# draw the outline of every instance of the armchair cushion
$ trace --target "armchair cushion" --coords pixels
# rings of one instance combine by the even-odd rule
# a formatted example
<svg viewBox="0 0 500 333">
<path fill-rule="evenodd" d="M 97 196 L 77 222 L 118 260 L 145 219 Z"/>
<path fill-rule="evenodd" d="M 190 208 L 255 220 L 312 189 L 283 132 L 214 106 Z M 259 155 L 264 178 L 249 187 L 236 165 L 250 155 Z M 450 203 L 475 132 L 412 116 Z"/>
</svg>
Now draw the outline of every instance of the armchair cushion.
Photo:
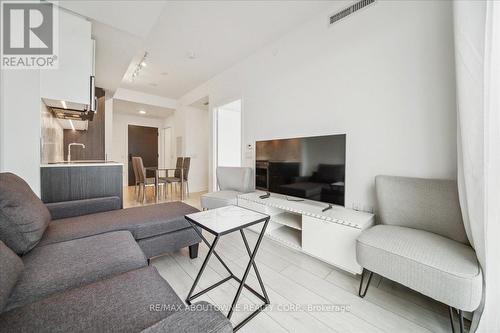
<svg viewBox="0 0 500 333">
<path fill-rule="evenodd" d="M 430 232 L 404 227 L 388 225 L 378 225 L 364 231 L 357 241 L 357 259 L 359 264 L 367 269 L 406 286 L 432 298 L 456 308 L 471 312 L 476 309 L 480 303 L 482 292 L 482 273 L 474 251 L 470 246 L 449 239 Z"/>
<path fill-rule="evenodd" d="M 0 240 L 4 242 L 7 246 L 19 255 L 26 253 L 38 244 L 46 228 L 51 220 L 51 216 L 47 208 L 31 189 L 27 183 L 19 177 L 11 173 L 0 173 Z"/>
<path fill-rule="evenodd" d="M 121 209 L 122 203 L 120 197 L 114 196 L 108 197 L 87 199 L 50 203 L 45 204 L 48 209 L 49 210 L 53 220 L 59 219 L 79 216 L 114 210 Z"/>
<path fill-rule="evenodd" d="M 201 197 L 201 207 L 207 209 L 213 209 L 237 204 L 237 196 L 242 193 L 240 192 L 228 190 L 223 190 L 225 191 L 220 191 L 203 194 Z"/>
<path fill-rule="evenodd" d="M 426 179 L 389 176 L 377 176 L 375 181 L 381 224 L 397 225 L 429 231 L 465 244 L 469 244 L 463 222 L 459 201 L 457 184 L 455 180 Z"/>
</svg>

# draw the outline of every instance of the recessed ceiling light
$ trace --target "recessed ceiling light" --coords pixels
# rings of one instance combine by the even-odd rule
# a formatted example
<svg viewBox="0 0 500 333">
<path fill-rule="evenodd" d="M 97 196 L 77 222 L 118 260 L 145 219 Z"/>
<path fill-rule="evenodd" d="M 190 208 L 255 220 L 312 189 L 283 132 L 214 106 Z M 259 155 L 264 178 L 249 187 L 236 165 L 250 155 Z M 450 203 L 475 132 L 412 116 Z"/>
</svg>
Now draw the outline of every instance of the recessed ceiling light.
<svg viewBox="0 0 500 333">
<path fill-rule="evenodd" d="M 146 111 L 142 110 L 139 110 L 139 113 L 142 114 L 146 114 Z"/>
</svg>

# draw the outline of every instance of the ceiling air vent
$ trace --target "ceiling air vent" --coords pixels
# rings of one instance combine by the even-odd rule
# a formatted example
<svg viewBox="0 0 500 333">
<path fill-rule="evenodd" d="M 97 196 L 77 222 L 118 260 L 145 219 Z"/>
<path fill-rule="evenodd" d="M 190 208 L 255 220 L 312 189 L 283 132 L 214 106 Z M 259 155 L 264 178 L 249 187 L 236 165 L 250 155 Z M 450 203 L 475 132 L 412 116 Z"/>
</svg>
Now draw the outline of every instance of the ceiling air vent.
<svg viewBox="0 0 500 333">
<path fill-rule="evenodd" d="M 333 15 L 329 17 L 329 23 L 330 25 L 346 17 L 363 8 L 375 2 L 375 0 L 361 0 L 363 1 L 356 2 L 356 3 Z"/>
</svg>

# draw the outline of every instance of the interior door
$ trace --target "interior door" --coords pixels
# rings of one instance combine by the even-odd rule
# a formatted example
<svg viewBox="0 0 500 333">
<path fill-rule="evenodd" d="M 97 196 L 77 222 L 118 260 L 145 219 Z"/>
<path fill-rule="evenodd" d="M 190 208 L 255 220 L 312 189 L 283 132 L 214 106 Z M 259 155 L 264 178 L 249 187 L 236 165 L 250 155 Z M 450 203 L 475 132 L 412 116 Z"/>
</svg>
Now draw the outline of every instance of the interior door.
<svg viewBox="0 0 500 333">
<path fill-rule="evenodd" d="M 135 179 L 132 164 L 132 157 L 135 156 L 142 157 L 143 161 L 145 167 L 158 167 L 158 128 L 133 125 L 128 125 L 128 185 L 130 186 L 135 185 Z"/>
</svg>

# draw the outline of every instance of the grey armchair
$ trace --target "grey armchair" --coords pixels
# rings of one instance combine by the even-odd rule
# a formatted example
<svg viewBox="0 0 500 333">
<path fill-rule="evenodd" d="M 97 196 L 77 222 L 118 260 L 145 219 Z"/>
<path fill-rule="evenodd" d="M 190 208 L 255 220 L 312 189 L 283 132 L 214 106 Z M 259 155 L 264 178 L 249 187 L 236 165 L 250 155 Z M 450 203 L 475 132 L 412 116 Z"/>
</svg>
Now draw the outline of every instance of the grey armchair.
<svg viewBox="0 0 500 333">
<path fill-rule="evenodd" d="M 359 291 L 359 297 L 365 297 L 373 272 L 406 286 L 418 292 L 448 305 L 453 333 L 455 331 L 454 314 L 458 312 L 460 332 L 463 332 L 463 311 L 474 311 L 480 304 L 482 293 L 482 273 L 474 250 L 470 245 L 465 231 L 460 208 L 456 181 L 447 180 L 424 179 L 384 176 L 376 176 L 376 190 L 379 207 L 379 224 L 363 232 L 357 240 L 357 261 L 363 268 Z M 364 283 L 365 275 L 368 275 L 368 281 Z"/>
<path fill-rule="evenodd" d="M 252 169 L 248 167 L 218 167 L 216 171 L 218 185 L 220 190 L 202 195 L 201 200 L 201 207 L 204 209 L 212 209 L 237 204 L 237 195 L 250 192 L 253 190 L 252 175 Z"/>
</svg>

